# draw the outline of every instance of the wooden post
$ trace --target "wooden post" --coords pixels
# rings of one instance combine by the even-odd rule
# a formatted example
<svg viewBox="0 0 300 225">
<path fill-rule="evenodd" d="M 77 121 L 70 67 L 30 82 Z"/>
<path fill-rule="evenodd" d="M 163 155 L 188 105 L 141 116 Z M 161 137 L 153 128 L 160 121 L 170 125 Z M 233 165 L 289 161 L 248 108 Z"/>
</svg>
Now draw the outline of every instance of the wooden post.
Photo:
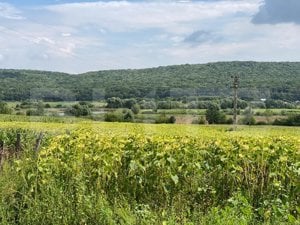
<svg viewBox="0 0 300 225">
<path fill-rule="evenodd" d="M 16 153 L 17 152 L 21 151 L 21 134 L 19 133 L 17 133 L 17 138 L 15 146 Z"/>
<path fill-rule="evenodd" d="M 38 152 L 43 138 L 44 134 L 45 133 L 41 132 L 40 133 L 36 141 L 35 149 L 34 149 L 36 153 Z"/>
<path fill-rule="evenodd" d="M 4 150 L 4 141 L 0 140 L 0 152 L 2 153 Z"/>
<path fill-rule="evenodd" d="M 0 140 L 0 166 L 1 166 L 3 161 L 4 155 L 4 141 Z"/>
<path fill-rule="evenodd" d="M 239 77 L 240 76 L 236 76 L 232 77 L 233 79 L 233 87 L 234 91 L 233 102 L 233 110 L 234 110 L 233 114 L 233 118 L 234 130 L 238 129 L 237 128 L 237 107 L 238 93 Z"/>
</svg>

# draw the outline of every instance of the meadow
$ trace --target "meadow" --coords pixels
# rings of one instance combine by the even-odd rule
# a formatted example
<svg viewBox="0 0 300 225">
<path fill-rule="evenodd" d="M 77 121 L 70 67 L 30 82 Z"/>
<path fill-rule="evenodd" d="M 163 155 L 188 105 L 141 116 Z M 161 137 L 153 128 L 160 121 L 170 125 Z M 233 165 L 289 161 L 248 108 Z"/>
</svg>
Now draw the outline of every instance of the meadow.
<svg viewBox="0 0 300 225">
<path fill-rule="evenodd" d="M 300 127 L 250 126 L 238 126 L 236 132 L 230 126 L 159 124 L 108 123 L 87 121 L 41 122 L 0 122 L 0 138 L 3 143 L 0 182 L 0 224 L 149 224 L 235 224 L 299 224 L 300 134 Z M 40 147 L 36 149 L 36 140 L 41 132 L 45 133 Z M 21 151 L 16 151 L 16 134 L 21 136 Z"/>
</svg>

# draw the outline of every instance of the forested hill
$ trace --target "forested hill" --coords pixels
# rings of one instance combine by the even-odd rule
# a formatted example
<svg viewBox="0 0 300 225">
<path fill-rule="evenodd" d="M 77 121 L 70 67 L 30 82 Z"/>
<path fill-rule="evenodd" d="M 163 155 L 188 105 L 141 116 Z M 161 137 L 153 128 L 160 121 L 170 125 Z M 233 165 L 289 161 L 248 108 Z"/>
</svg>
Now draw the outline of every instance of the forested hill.
<svg viewBox="0 0 300 225">
<path fill-rule="evenodd" d="M 219 62 L 206 64 L 169 66 L 156 68 L 133 70 L 112 70 L 93 72 L 75 75 L 63 73 L 25 70 L 0 70 L 0 79 L 1 89 L 0 96 L 1 100 L 23 100 L 32 98 L 36 99 L 51 100 L 55 101 L 60 100 L 96 100 L 113 96 L 123 98 L 140 97 L 159 98 L 172 97 L 176 98 L 186 96 L 226 96 L 231 94 L 231 76 L 239 74 L 240 80 L 240 85 L 239 96 L 245 99 L 252 100 L 263 98 L 279 99 L 293 101 L 300 100 L 300 62 L 233 62 Z"/>
</svg>

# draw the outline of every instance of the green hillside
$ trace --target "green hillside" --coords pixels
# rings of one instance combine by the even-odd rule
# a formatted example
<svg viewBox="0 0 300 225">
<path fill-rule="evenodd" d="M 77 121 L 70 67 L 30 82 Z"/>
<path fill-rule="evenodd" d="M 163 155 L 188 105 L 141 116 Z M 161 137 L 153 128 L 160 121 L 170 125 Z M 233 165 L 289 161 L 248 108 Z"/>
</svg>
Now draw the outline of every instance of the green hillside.
<svg viewBox="0 0 300 225">
<path fill-rule="evenodd" d="M 0 70 L 0 80 L 1 86 L 0 99 L 8 101 L 30 99 L 30 98 L 56 101 L 59 100 L 96 100 L 113 96 L 122 98 L 139 97 L 159 98 L 172 97 L 195 96 L 226 96 L 231 94 L 231 76 L 239 74 L 240 78 L 240 90 L 239 94 L 241 98 L 249 100 L 254 100 L 262 98 L 268 98 L 292 101 L 300 100 L 300 62 L 221 62 L 205 64 L 170 66 L 146 69 L 113 70 L 90 72 L 82 74 L 74 75 L 64 73 L 26 70 Z"/>
</svg>

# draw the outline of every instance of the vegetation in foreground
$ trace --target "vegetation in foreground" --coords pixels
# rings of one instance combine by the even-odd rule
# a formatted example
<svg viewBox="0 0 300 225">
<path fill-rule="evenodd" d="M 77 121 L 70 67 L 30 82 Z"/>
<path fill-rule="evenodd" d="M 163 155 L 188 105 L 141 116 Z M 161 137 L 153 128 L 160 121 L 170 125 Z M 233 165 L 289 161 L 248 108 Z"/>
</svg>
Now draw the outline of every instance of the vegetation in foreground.
<svg viewBox="0 0 300 225">
<path fill-rule="evenodd" d="M 50 132 L 46 137 L 39 152 L 33 152 L 37 131 L 5 129 L 0 132 L 1 140 L 5 142 L 5 151 L 14 154 L 15 133 L 22 133 L 23 153 L 6 160 L 2 165 L 0 180 L 0 224 L 150 224 L 299 224 L 300 202 L 299 196 L 300 140 L 296 128 L 285 131 L 282 127 L 265 135 L 257 129 L 251 133 L 235 132 L 227 132 L 225 127 L 211 127 L 191 136 L 180 130 L 178 125 L 148 125 L 149 129 L 155 127 L 156 133 L 144 135 L 140 127 L 128 124 L 100 124 L 92 131 L 83 128 L 88 125 L 82 125 L 81 129 L 58 135 Z M 42 125 L 37 123 L 38 129 L 47 129 Z M 200 128 L 193 126 L 185 126 L 191 130 Z M 107 131 L 101 125 L 110 127 Z"/>
</svg>

